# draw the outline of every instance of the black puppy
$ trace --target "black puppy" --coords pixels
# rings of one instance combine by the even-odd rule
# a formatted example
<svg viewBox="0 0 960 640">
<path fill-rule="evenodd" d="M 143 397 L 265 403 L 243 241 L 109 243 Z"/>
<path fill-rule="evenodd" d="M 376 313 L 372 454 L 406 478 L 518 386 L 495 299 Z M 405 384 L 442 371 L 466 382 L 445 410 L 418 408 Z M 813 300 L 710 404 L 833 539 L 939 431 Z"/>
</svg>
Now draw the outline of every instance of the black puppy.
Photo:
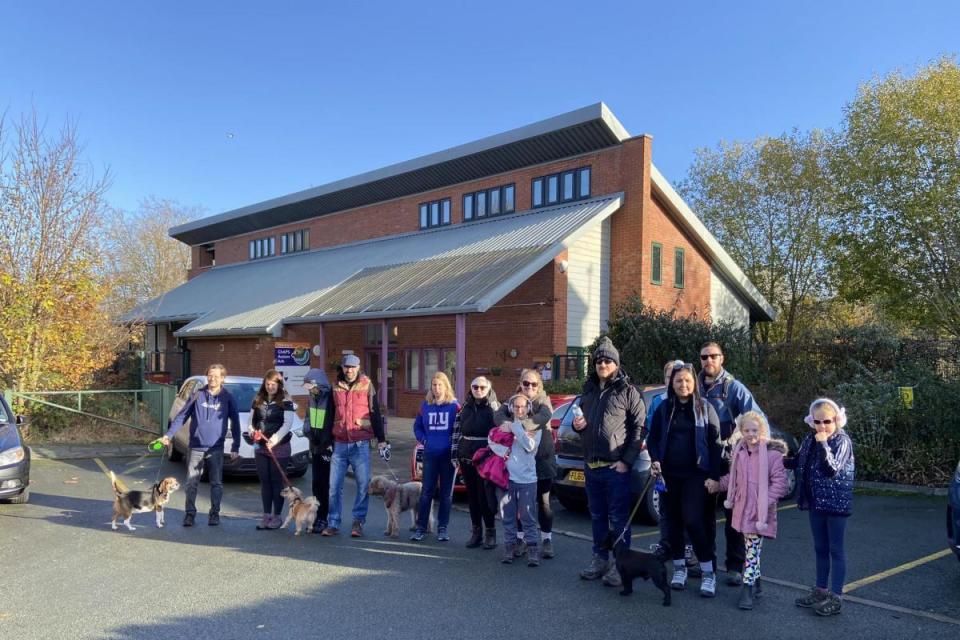
<svg viewBox="0 0 960 640">
<path fill-rule="evenodd" d="M 667 572 L 664 564 L 665 558 L 663 554 L 629 549 L 624 541 L 617 542 L 617 533 L 609 532 L 601 548 L 613 551 L 617 570 L 622 582 L 623 590 L 618 593 L 623 596 L 627 596 L 633 593 L 633 582 L 635 578 L 652 579 L 656 587 L 664 593 L 663 606 L 671 606 L 671 591 L 667 578 Z"/>
</svg>

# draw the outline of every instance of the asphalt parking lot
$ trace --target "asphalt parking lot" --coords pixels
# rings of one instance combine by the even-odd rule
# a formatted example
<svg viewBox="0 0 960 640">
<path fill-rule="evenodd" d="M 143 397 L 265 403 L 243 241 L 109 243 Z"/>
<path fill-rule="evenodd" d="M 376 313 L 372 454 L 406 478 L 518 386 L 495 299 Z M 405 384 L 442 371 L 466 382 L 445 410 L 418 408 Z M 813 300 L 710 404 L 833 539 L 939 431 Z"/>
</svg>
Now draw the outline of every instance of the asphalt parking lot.
<svg viewBox="0 0 960 640">
<path fill-rule="evenodd" d="M 735 638 L 774 631 L 780 638 L 808 638 L 821 633 L 847 634 L 853 637 L 900 638 L 916 633 L 931 638 L 956 638 L 960 630 L 960 563 L 945 549 L 944 498 L 858 495 L 848 530 L 848 599 L 841 616 L 823 620 L 791 603 L 813 579 L 812 545 L 805 515 L 788 504 L 780 508 L 780 539 L 764 547 L 763 567 L 768 592 L 752 613 L 736 610 L 737 589 L 721 586 L 714 601 L 696 595 L 696 580 L 665 609 L 651 584 L 640 584 L 631 598 L 618 597 L 616 590 L 578 580 L 577 573 L 590 557 L 588 516 L 556 507 L 555 543 L 559 556 L 536 569 L 499 564 L 499 553 L 464 549 L 469 520 L 460 503 L 453 515 L 451 544 L 384 539 L 385 516 L 380 498 L 372 498 L 365 539 L 294 537 L 291 532 L 253 530 L 260 504 L 257 481 L 233 481 L 226 483 L 222 527 L 206 527 L 206 485 L 201 486 L 198 527 L 181 528 L 183 493 L 175 495 L 165 529 L 157 530 L 151 514 L 134 515 L 135 532 L 110 530 L 111 490 L 104 468 L 113 469 L 131 489 L 151 485 L 161 460 L 155 457 L 34 461 L 30 505 L 0 505 L 0 542 L 6 586 L 0 604 L 0 638 L 172 638 L 204 636 L 215 638 L 287 638 L 297 634 L 398 638 L 455 637 L 575 637 L 598 633 L 634 636 Z M 643 546 L 657 539 L 652 527 L 635 527 L 634 543 Z M 405 447 L 399 444 L 392 468 L 399 475 L 408 475 Z M 163 472 L 183 477 L 183 465 L 165 462 Z M 309 475 L 295 483 L 309 488 Z M 723 548 L 721 526 L 717 546 Z"/>
</svg>

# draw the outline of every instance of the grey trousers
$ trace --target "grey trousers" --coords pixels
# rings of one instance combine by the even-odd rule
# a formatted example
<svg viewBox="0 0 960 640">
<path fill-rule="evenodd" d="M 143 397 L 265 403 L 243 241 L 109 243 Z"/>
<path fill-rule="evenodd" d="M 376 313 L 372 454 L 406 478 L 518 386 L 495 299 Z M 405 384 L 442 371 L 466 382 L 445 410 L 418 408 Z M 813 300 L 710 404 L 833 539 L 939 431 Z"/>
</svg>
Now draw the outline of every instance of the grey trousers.
<svg viewBox="0 0 960 640">
<path fill-rule="evenodd" d="M 503 492 L 500 501 L 500 511 L 506 544 L 516 543 L 517 537 L 517 522 L 518 514 L 524 533 L 524 541 L 530 546 L 536 546 L 540 539 L 537 515 L 537 507 L 538 495 L 536 482 L 524 484 L 520 484 L 510 481 L 508 489 Z"/>
<path fill-rule="evenodd" d="M 222 478 L 223 474 L 223 449 L 214 450 L 190 449 L 187 464 L 187 476 L 185 490 L 185 514 L 195 515 L 197 511 L 195 502 L 201 475 L 205 464 L 207 465 L 210 488 L 210 499 L 211 505 L 210 514 L 219 514 L 223 490 Z"/>
</svg>

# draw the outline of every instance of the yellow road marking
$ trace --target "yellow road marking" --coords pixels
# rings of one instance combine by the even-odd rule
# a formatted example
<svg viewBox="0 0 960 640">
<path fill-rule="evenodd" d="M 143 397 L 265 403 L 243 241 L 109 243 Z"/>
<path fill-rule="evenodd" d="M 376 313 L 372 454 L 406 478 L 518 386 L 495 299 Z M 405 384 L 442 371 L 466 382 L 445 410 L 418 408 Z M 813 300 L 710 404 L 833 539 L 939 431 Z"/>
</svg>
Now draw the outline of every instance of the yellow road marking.
<svg viewBox="0 0 960 640">
<path fill-rule="evenodd" d="M 660 532 L 658 528 L 657 530 L 634 534 L 630 537 L 633 539 L 655 535 L 659 535 Z M 777 511 L 783 511 L 798 507 L 796 503 L 792 503 L 778 508 Z M 717 524 L 725 523 L 727 519 L 723 518 L 716 519 Z"/>
<path fill-rule="evenodd" d="M 110 469 L 98 458 L 94 458 L 95 463 L 98 465 L 108 478 L 110 477 Z M 120 490 L 125 492 L 129 491 L 128 487 L 124 484 L 120 478 L 117 478 L 117 485 Z"/>
<path fill-rule="evenodd" d="M 881 572 L 847 584 L 844 589 L 844 593 L 848 593 L 854 590 L 886 578 L 909 570 L 922 565 L 939 559 L 952 553 L 951 549 L 945 549 L 940 551 L 918 559 Z"/>
</svg>

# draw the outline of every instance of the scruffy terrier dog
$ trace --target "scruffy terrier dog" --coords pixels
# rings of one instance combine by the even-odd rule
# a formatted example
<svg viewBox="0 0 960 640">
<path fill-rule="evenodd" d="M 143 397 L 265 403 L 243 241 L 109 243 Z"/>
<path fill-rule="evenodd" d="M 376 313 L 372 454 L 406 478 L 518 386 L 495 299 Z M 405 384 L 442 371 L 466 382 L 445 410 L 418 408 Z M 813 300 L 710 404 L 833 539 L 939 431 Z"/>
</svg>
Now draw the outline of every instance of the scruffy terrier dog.
<svg viewBox="0 0 960 640">
<path fill-rule="evenodd" d="M 624 597 L 633 593 L 633 579 L 640 578 L 645 580 L 652 579 L 655 586 L 664 593 L 663 606 L 671 606 L 671 590 L 667 578 L 667 573 L 664 563 L 666 559 L 663 552 L 655 552 L 633 550 L 629 549 L 624 541 L 617 541 L 618 535 L 613 532 L 609 532 L 601 548 L 612 550 L 616 565 L 624 589 L 619 592 Z"/>
<path fill-rule="evenodd" d="M 372 477 L 367 490 L 369 495 L 382 495 L 387 516 L 387 528 L 383 535 L 395 538 L 399 537 L 400 517 L 403 512 L 410 511 L 412 523 L 411 530 L 416 528 L 417 511 L 423 483 L 416 481 L 399 483 L 385 476 L 380 475 Z M 433 530 L 434 520 L 433 512 L 431 508 L 427 532 Z"/>
<path fill-rule="evenodd" d="M 319 502 L 314 496 L 304 498 L 303 492 L 291 485 L 282 490 L 281 495 L 289 502 L 289 508 L 287 516 L 280 528 L 285 530 L 291 522 L 295 522 L 295 536 L 300 536 L 304 530 L 310 531 L 317 517 Z"/>
<path fill-rule="evenodd" d="M 154 511 L 156 515 L 156 523 L 158 528 L 162 528 L 164 524 L 164 506 L 169 500 L 172 493 L 178 489 L 180 485 L 174 477 L 168 477 L 155 484 L 149 492 L 143 491 L 123 491 L 119 488 L 115 474 L 111 471 L 110 475 L 115 497 L 113 507 L 112 530 L 118 530 L 117 519 L 122 518 L 124 525 L 131 531 L 137 529 L 129 523 L 133 513 L 138 513 Z"/>
</svg>

